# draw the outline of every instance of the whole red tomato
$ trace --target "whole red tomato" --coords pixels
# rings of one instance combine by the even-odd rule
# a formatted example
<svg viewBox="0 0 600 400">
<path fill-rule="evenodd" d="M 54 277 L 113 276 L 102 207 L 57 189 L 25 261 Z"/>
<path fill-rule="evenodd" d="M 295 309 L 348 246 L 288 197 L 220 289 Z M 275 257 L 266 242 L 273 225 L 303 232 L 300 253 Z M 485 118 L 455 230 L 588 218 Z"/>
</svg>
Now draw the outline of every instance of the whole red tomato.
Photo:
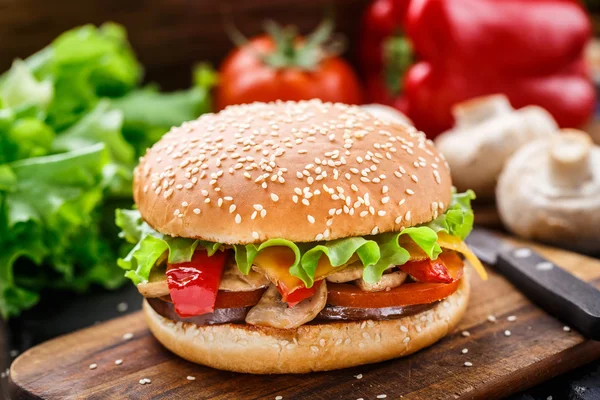
<svg viewBox="0 0 600 400">
<path fill-rule="evenodd" d="M 219 73 L 219 83 L 216 93 L 216 105 L 219 110 L 229 105 L 256 102 L 266 102 L 278 100 L 306 100 L 316 98 L 326 101 L 354 104 L 362 104 L 362 91 L 356 74 L 346 62 L 337 56 L 329 55 L 321 45 L 321 40 L 314 38 L 314 34 L 304 39 L 297 37 L 293 31 L 283 29 L 274 33 L 281 37 L 274 37 L 273 33 L 253 38 L 230 53 L 221 66 Z M 321 33 L 320 38 L 325 37 Z"/>
</svg>

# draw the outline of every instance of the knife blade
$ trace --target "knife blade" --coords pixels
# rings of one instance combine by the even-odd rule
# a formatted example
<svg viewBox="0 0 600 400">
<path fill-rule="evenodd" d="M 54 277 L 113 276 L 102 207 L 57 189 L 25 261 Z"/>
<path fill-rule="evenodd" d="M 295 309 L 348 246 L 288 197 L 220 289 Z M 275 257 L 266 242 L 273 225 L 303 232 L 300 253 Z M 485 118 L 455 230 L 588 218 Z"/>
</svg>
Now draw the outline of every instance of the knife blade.
<svg viewBox="0 0 600 400">
<path fill-rule="evenodd" d="M 492 265 L 529 298 L 549 313 L 566 322 L 587 337 L 594 340 L 600 340 L 600 291 L 593 286 L 581 280 L 543 257 L 527 246 L 515 246 L 505 241 L 498 235 L 484 228 L 476 227 L 466 240 L 467 244 L 478 257 L 486 263 Z"/>
</svg>

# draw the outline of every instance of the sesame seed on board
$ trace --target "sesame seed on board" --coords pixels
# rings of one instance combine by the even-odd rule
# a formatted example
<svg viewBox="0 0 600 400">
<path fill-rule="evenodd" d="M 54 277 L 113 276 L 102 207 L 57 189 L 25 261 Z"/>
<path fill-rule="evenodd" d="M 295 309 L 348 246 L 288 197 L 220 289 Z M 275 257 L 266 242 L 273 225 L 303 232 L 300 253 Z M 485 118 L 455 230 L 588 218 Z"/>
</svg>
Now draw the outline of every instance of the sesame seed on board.
<svg viewBox="0 0 600 400">
<path fill-rule="evenodd" d="M 218 223 L 248 225 L 248 241 L 259 240 L 249 234 L 257 231 L 259 238 L 269 237 L 270 222 L 280 220 L 295 204 L 303 206 L 304 221 L 302 230 L 310 230 L 316 236 L 330 226 L 328 240 L 339 238 L 349 217 L 364 219 L 370 226 L 368 231 L 385 232 L 399 229 L 403 220 L 407 227 L 433 218 L 443 211 L 445 200 L 429 193 L 430 214 L 426 216 L 408 213 L 413 199 L 405 204 L 395 197 L 401 194 L 408 197 L 423 195 L 422 185 L 435 186 L 441 182 L 448 186 L 449 175 L 430 141 L 414 128 L 405 128 L 380 121 L 358 107 L 311 101 L 231 106 L 217 114 L 205 114 L 198 119 L 173 128 L 142 158 L 135 174 L 141 187 L 148 186 L 149 205 L 152 196 L 175 200 L 170 210 L 175 220 L 174 225 L 185 226 L 218 215 Z M 262 210 L 256 210 L 246 194 L 260 190 Z M 324 201 L 336 208 L 332 219 L 322 206 Z M 144 202 L 138 205 L 144 217 Z"/>
</svg>

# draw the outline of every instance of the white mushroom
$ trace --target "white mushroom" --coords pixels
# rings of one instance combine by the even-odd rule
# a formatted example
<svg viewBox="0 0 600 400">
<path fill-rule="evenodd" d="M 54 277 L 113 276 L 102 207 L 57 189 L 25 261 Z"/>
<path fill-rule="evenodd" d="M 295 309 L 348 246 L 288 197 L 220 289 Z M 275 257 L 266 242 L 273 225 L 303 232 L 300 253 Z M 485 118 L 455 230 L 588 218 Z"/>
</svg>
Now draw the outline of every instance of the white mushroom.
<svg viewBox="0 0 600 400">
<path fill-rule="evenodd" d="M 376 103 L 359 106 L 380 120 L 385 122 L 394 123 L 400 124 L 406 126 L 414 126 L 413 122 L 404 114 L 396 109 L 392 107 Z"/>
<path fill-rule="evenodd" d="M 559 128 L 552 116 L 545 110 L 537 106 L 530 106 L 514 111 L 505 95 L 493 95 L 474 99 L 455 105 L 453 112 L 456 122 L 455 127 L 437 137 L 435 141 L 438 149 L 445 157 L 450 167 L 454 184 L 460 190 L 474 189 L 479 198 L 493 198 L 496 182 L 506 160 L 519 148 L 530 141 L 555 134 Z"/>
<path fill-rule="evenodd" d="M 583 252 L 595 254 L 600 253 L 600 147 L 593 145 L 588 135 L 583 132 L 574 130 L 563 130 L 561 135 L 537 140 L 521 148 L 507 163 L 499 179 L 497 190 L 497 205 L 503 222 L 510 230 L 523 237 L 542 241 Z"/>
<path fill-rule="evenodd" d="M 258 304 L 253 307 L 248 313 L 246 317 L 246 323 L 253 325 L 268 326 L 281 329 L 292 329 L 304 324 L 314 319 L 325 306 L 327 298 L 327 290 L 326 283 L 323 281 L 319 286 L 313 296 L 302 301 L 293 307 L 289 307 L 287 303 L 282 301 L 281 295 L 275 286 L 271 285 L 263 295 Z"/>
<path fill-rule="evenodd" d="M 407 273 L 400 271 L 395 271 L 387 274 L 384 274 L 380 280 L 374 284 L 368 283 L 362 279 L 357 280 L 356 283 L 359 288 L 364 291 L 373 292 L 388 290 L 400 286 L 405 280 L 407 276 Z"/>
</svg>

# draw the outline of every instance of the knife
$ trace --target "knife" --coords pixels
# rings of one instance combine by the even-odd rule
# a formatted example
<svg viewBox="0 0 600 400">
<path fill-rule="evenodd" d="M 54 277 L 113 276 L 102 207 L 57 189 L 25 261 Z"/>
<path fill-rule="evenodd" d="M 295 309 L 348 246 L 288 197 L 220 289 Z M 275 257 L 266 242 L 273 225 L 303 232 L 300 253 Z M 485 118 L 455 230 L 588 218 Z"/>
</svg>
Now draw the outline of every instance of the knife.
<svg viewBox="0 0 600 400">
<path fill-rule="evenodd" d="M 600 291 L 593 286 L 579 279 L 570 273 L 544 258 L 527 246 L 515 246 L 506 242 L 499 236 L 484 228 L 476 227 L 465 241 L 478 257 L 487 264 L 492 265 L 529 298 L 551 314 L 566 322 L 587 337 L 594 340 L 600 340 Z"/>
</svg>

